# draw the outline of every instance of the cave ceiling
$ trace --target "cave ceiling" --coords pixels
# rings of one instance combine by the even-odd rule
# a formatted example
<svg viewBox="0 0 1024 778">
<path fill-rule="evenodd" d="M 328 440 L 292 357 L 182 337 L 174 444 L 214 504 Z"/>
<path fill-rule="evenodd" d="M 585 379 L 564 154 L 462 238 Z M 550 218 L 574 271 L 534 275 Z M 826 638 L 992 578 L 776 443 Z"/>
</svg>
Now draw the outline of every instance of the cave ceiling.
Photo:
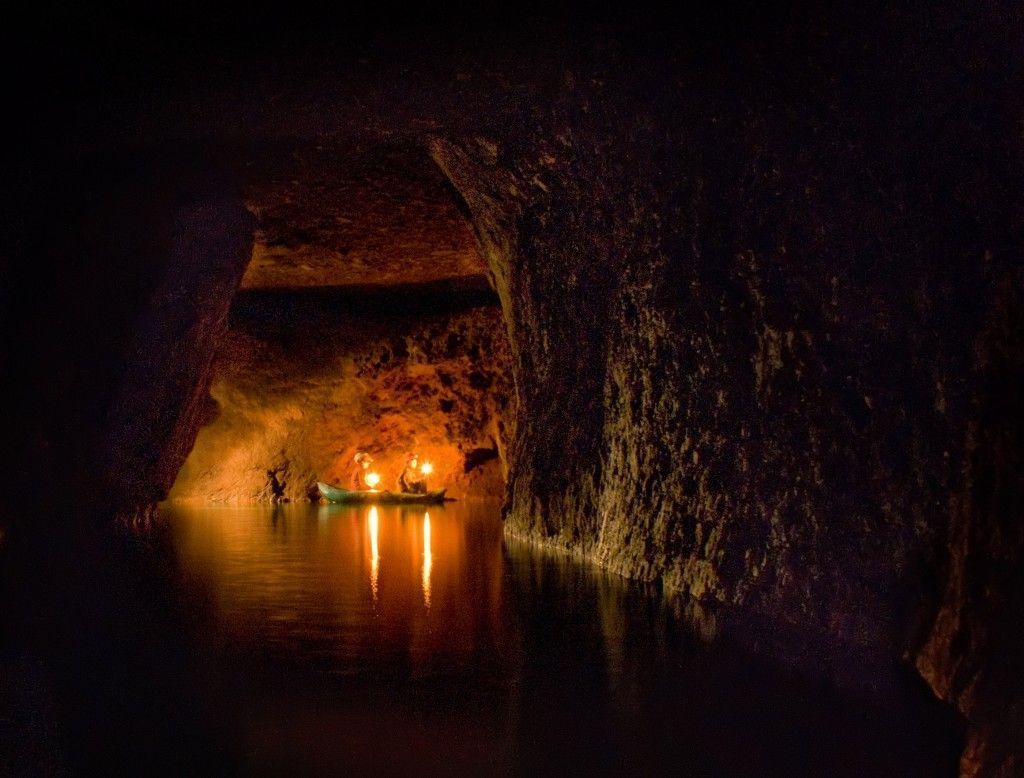
<svg viewBox="0 0 1024 778">
<path fill-rule="evenodd" d="M 252 259 L 242 282 L 243 288 L 280 288 L 326 286 L 415 284 L 451 280 L 483 280 L 484 269 L 469 224 L 457 207 L 457 196 L 447 185 L 442 174 L 422 149 L 390 147 L 372 143 L 340 146 L 317 144 L 280 152 L 247 187 L 246 205 L 259 219 Z"/>
</svg>

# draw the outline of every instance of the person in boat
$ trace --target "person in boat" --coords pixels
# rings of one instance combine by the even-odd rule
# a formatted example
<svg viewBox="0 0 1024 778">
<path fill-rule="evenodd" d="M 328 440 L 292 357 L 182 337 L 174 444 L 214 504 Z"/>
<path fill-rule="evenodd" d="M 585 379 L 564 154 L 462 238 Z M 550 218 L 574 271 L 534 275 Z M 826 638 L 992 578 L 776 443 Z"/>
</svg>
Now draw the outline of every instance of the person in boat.
<svg viewBox="0 0 1024 778">
<path fill-rule="evenodd" d="M 399 491 L 407 493 L 425 494 L 427 490 L 426 476 L 421 471 L 419 467 L 418 454 L 411 453 L 407 456 L 406 465 L 398 479 Z"/>
<path fill-rule="evenodd" d="M 355 465 L 352 472 L 351 482 L 351 488 L 359 491 L 368 490 L 372 488 L 366 481 L 366 476 L 373 461 L 369 454 L 365 452 L 358 452 L 354 458 Z"/>
</svg>

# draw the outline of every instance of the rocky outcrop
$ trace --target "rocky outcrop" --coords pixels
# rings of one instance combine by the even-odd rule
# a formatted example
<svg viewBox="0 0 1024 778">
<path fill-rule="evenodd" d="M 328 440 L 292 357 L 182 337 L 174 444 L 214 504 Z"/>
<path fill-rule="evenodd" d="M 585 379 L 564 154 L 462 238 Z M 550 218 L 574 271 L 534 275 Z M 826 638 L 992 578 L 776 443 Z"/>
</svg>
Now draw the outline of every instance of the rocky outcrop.
<svg viewBox="0 0 1024 778">
<path fill-rule="evenodd" d="M 501 314 L 489 290 L 423 284 L 399 287 L 240 292 L 233 307 L 231 328 L 218 353 L 211 395 L 217 405 L 216 420 L 202 429 L 171 493 L 171 498 L 237 502 L 317 499 L 316 480 L 348 485 L 354 454 L 361 449 L 372 454 L 384 488 L 394 488 L 407 452 L 415 450 L 435 467 L 430 482 L 448 487 L 450 497 L 503 495 L 505 442 L 512 428 L 514 404 Z"/>
</svg>

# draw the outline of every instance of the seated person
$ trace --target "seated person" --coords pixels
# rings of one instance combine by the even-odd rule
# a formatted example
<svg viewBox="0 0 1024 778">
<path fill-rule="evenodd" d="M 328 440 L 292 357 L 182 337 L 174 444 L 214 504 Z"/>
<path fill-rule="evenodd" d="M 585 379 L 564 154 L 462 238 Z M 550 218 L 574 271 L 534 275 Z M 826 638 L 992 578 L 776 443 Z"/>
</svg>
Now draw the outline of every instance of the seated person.
<svg viewBox="0 0 1024 778">
<path fill-rule="evenodd" d="M 414 453 L 408 455 L 406 465 L 398 479 L 399 489 L 401 492 L 423 494 L 427 492 L 426 476 L 422 474 L 418 466 L 418 456 Z"/>
<path fill-rule="evenodd" d="M 372 488 L 366 481 L 366 476 L 373 461 L 369 454 L 365 452 L 358 452 L 354 457 L 355 465 L 353 469 L 350 483 L 352 489 L 360 491 L 368 490 Z"/>
</svg>

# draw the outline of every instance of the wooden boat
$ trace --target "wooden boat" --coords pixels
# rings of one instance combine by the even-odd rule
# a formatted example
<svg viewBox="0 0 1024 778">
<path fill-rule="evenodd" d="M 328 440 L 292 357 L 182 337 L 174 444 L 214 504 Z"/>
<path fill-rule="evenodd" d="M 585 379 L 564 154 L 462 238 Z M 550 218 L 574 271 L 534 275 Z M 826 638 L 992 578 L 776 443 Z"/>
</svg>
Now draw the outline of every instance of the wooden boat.
<svg viewBox="0 0 1024 778">
<path fill-rule="evenodd" d="M 446 489 L 435 490 L 424 493 L 415 493 L 380 491 L 363 491 L 349 490 L 318 481 L 317 486 L 322 497 L 332 503 L 355 504 L 423 504 L 444 503 Z"/>
</svg>

